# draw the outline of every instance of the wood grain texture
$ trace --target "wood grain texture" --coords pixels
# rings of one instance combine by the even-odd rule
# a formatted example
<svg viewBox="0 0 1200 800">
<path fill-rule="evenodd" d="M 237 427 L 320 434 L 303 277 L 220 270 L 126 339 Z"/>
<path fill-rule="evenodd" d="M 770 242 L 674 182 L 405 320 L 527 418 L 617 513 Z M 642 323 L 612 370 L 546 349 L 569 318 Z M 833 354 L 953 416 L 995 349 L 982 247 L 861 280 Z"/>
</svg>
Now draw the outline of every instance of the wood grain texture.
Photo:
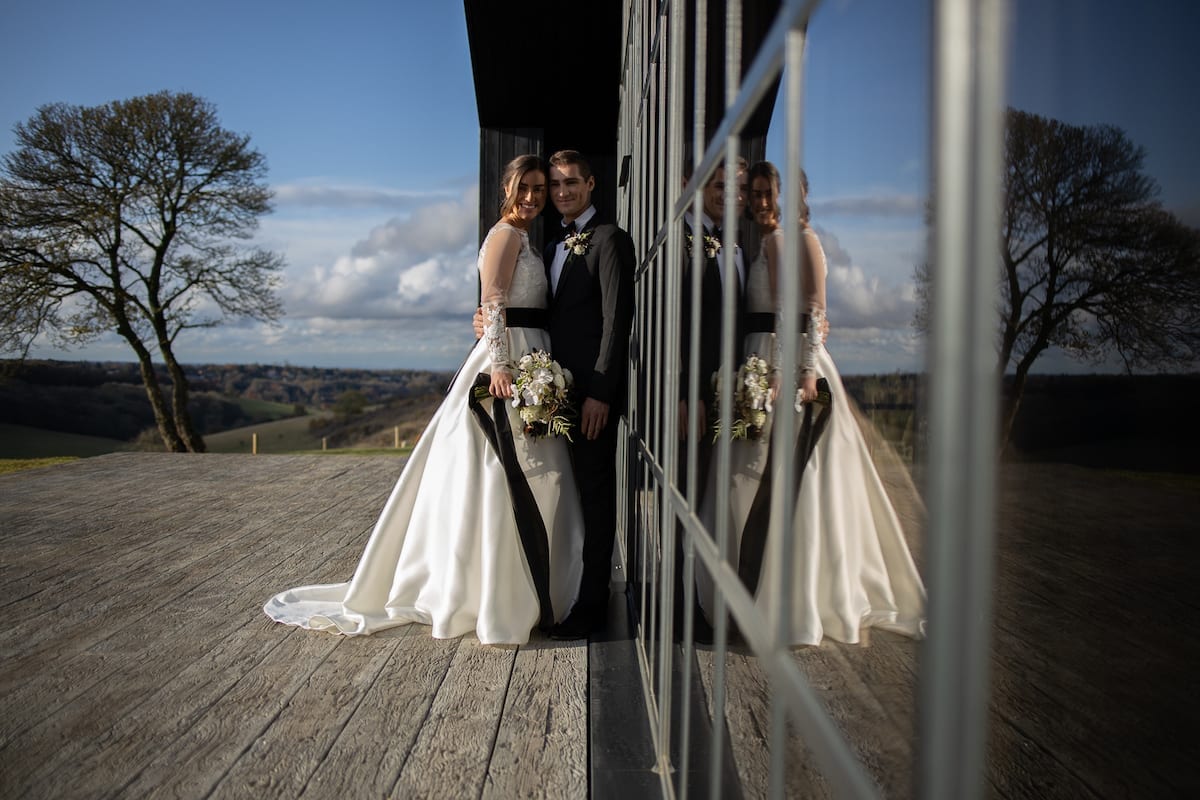
<svg viewBox="0 0 1200 800">
<path fill-rule="evenodd" d="M 1200 748 L 1185 734 L 1200 717 L 1200 698 L 1192 691 L 1194 666 L 1200 662 L 1200 640 L 1178 627 L 1195 610 L 1194 575 L 1200 564 L 1194 533 L 1195 519 L 1200 518 L 1200 497 L 1194 477 L 1107 472 L 1063 465 L 1015 464 L 1004 467 L 1000 476 L 986 776 L 987 794 L 1003 798 L 1181 797 L 1200 794 Z M 886 632 L 870 630 L 859 647 L 826 641 L 820 647 L 795 649 L 797 662 L 828 713 L 886 797 L 911 797 L 915 741 L 919 643 Z M 765 675 L 745 651 L 728 654 L 726 723 L 747 798 L 766 794 L 770 695 Z M 786 785 L 789 796 L 825 797 L 829 792 L 794 730 L 788 738 Z M 915 550 L 924 509 L 905 502 L 907 483 L 885 469 L 884 480 Z M 711 701 L 714 653 L 700 651 L 700 677 Z"/>
<path fill-rule="evenodd" d="M 11 633 L 0 641 L 0 797 L 314 797 L 479 796 L 488 787 L 525 786 L 532 796 L 584 796 L 574 788 L 586 784 L 586 647 L 534 642 L 529 649 L 482 647 L 473 637 L 435 641 L 426 626 L 404 626 L 372 637 L 344 638 L 271 623 L 260 610 L 269 595 L 291 586 L 348 579 L 403 464 L 396 458 L 118 454 L 0 477 L 0 567 L 14 589 L 3 598 Z M 534 784 L 529 767 L 535 761 L 546 773 Z"/>
</svg>

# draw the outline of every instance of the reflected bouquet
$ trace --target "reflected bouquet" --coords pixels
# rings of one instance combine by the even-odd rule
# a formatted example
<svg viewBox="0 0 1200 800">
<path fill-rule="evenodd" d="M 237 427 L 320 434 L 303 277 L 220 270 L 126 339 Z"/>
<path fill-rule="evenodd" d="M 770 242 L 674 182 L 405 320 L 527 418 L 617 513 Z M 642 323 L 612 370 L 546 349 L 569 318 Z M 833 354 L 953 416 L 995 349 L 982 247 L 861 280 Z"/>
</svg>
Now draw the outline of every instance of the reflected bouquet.
<svg viewBox="0 0 1200 800">
<path fill-rule="evenodd" d="M 752 352 L 738 369 L 732 392 L 733 396 L 731 438 L 757 440 L 761 437 L 769 415 L 772 411 L 770 367 L 766 360 Z M 716 401 L 713 408 L 718 410 L 721 392 L 722 371 L 718 371 L 714 378 Z M 714 424 L 714 442 L 720 437 L 720 418 Z"/>
<path fill-rule="evenodd" d="M 573 384 L 573 377 L 570 371 L 564 368 L 544 350 L 536 349 L 519 359 L 515 377 L 512 404 L 517 409 L 524 424 L 524 436 L 531 438 L 539 438 L 549 435 L 563 436 L 572 442 L 570 431 L 573 412 L 568 400 L 569 392 Z"/>
</svg>

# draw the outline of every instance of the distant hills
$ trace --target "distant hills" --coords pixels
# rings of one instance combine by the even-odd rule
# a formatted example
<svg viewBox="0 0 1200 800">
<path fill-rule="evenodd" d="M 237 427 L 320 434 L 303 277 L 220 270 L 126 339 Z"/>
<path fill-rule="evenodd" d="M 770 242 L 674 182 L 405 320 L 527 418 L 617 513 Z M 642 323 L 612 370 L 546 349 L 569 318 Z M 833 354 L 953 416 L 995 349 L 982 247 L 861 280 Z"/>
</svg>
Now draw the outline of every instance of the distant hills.
<svg viewBox="0 0 1200 800">
<path fill-rule="evenodd" d="M 291 416 L 301 416 L 330 409 L 344 393 L 359 392 L 371 408 L 401 400 L 441 394 L 453 373 L 424 370 L 373 370 L 313 368 L 267 365 L 189 365 L 190 409 L 199 432 L 204 435 Z M 45 360 L 0 361 L 0 423 L 132 442 L 156 424 L 136 364 L 123 362 L 84 362 Z M 159 380 L 171 384 L 165 368 L 160 368 Z"/>
<path fill-rule="evenodd" d="M 203 436 L 230 431 L 213 450 L 248 453 L 250 427 L 295 417 L 295 424 L 271 428 L 272 452 L 286 451 L 289 441 L 305 447 L 353 448 L 392 447 L 397 438 L 410 443 L 417 438 L 440 402 L 453 373 L 424 370 L 375 370 L 229 364 L 188 366 L 193 418 Z M 1200 445 L 1200 374 L 1133 375 L 1031 375 L 1013 431 L 1011 457 L 1103 467 L 1200 473 L 1196 452 Z M 36 450 L 37 430 L 101 438 L 156 449 L 153 417 L 135 364 L 122 362 L 0 361 L 0 427 L 3 437 L 15 440 L 17 430 L 25 431 L 20 453 Z M 908 372 L 843 378 L 848 392 L 869 420 L 905 459 L 921 459 L 927 430 L 921 376 Z M 81 455 L 92 454 L 99 444 L 80 441 Z M 348 394 L 360 400 L 353 412 L 344 411 Z M 0 458 L 13 448 L 0 441 Z M 165 368 L 159 378 L 169 386 Z"/>
</svg>

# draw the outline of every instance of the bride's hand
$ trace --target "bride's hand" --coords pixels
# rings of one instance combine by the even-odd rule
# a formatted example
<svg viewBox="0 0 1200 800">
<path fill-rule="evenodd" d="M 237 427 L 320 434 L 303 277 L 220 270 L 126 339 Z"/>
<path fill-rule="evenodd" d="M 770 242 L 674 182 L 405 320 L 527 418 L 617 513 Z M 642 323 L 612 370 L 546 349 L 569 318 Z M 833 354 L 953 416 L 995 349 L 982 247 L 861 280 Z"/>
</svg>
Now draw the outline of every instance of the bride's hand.
<svg viewBox="0 0 1200 800">
<path fill-rule="evenodd" d="M 512 375 L 507 370 L 497 369 L 493 369 L 490 378 L 489 392 L 493 397 L 502 398 L 511 398 L 513 395 L 512 385 L 513 381 Z"/>
<path fill-rule="evenodd" d="M 485 327 L 484 315 L 482 309 L 483 308 L 477 308 L 473 317 L 473 327 L 476 340 L 483 338 Z"/>
<path fill-rule="evenodd" d="M 799 392 L 801 401 L 805 403 L 815 400 L 817 396 L 817 378 L 815 373 L 808 373 L 803 376 Z"/>
</svg>

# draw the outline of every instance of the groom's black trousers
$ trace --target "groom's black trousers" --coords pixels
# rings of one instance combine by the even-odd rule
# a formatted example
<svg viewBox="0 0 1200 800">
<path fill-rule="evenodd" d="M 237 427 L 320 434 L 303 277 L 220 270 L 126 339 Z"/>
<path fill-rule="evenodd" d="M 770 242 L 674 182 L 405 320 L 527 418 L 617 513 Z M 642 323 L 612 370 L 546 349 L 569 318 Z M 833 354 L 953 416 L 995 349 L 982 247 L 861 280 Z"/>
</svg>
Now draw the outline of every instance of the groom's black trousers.
<svg viewBox="0 0 1200 800">
<path fill-rule="evenodd" d="M 608 422 L 597 439 L 588 441 L 577 428 L 570 449 L 574 471 L 579 492 L 585 528 L 583 555 L 584 566 L 579 597 L 576 606 L 594 615 L 606 614 L 616 523 L 616 462 L 618 415 L 610 411 Z"/>
</svg>

